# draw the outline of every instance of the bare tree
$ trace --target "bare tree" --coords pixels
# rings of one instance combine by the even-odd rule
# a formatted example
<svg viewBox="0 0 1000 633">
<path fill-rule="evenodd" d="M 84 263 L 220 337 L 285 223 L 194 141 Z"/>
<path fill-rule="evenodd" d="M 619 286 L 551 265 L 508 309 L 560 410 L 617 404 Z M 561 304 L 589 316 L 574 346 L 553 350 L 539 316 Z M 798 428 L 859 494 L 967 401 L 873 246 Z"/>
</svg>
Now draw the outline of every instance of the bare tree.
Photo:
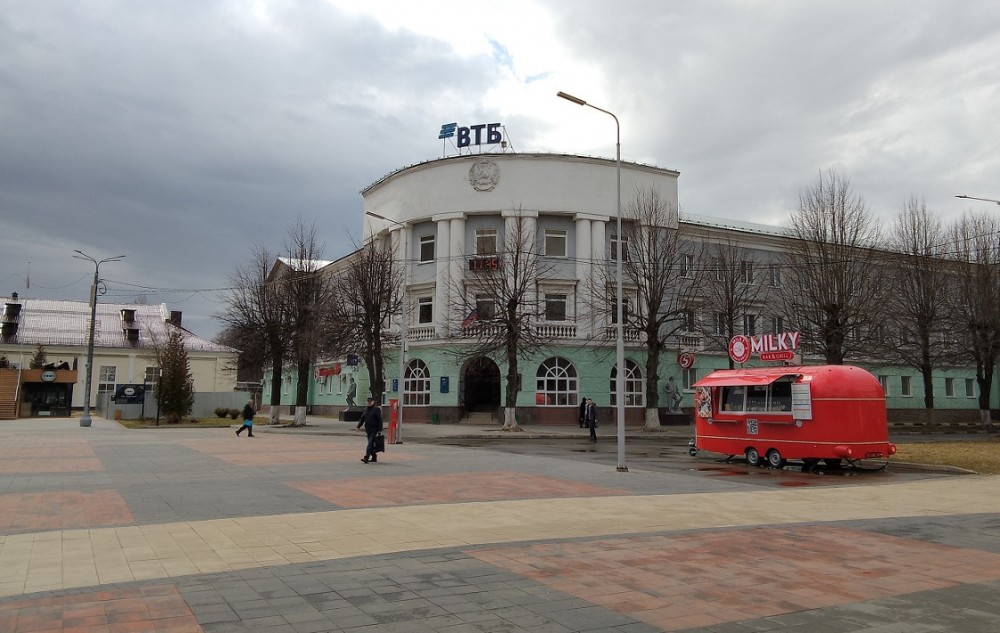
<svg viewBox="0 0 1000 633">
<path fill-rule="evenodd" d="M 933 371 L 948 351 L 944 335 L 946 316 L 946 290 L 950 276 L 949 265 L 945 260 L 945 233 L 939 218 L 928 210 L 925 203 L 912 197 L 905 204 L 896 219 L 889 241 L 892 257 L 889 264 L 892 292 L 888 293 L 885 313 L 891 315 L 898 337 L 881 332 L 874 348 L 885 357 L 895 357 L 921 373 L 924 387 L 924 404 L 930 416 L 934 408 Z"/>
<path fill-rule="evenodd" d="M 319 341 L 321 350 L 328 355 L 338 356 L 358 352 L 364 359 L 368 374 L 371 396 L 380 402 L 386 390 L 384 345 L 398 339 L 386 333 L 391 316 L 400 312 L 402 307 L 403 268 L 390 241 L 386 239 L 371 239 L 362 247 L 344 259 L 344 266 L 332 274 L 333 296 L 323 317 L 323 335 Z"/>
<path fill-rule="evenodd" d="M 661 355 L 675 335 L 689 325 L 687 316 L 693 308 L 695 283 L 694 266 L 682 267 L 683 252 L 678 227 L 677 211 L 654 188 L 637 191 L 623 209 L 623 240 L 613 234 L 611 260 L 594 277 L 596 284 L 592 288 L 595 297 L 599 299 L 595 308 L 598 317 L 613 325 L 617 318 L 617 293 L 614 264 L 620 247 L 622 253 L 623 299 L 624 327 L 636 333 L 646 348 L 645 375 L 645 427 L 659 429 L 659 367 Z M 625 369 L 615 367 L 614 376 Z"/>
<path fill-rule="evenodd" d="M 289 345 L 289 329 L 282 282 L 270 278 L 276 259 L 265 247 L 257 246 L 247 264 L 237 268 L 230 278 L 232 293 L 225 299 L 226 309 L 217 316 L 225 325 L 227 343 L 241 350 L 239 364 L 249 366 L 252 374 L 262 378 L 265 366 L 270 365 L 272 371 L 270 397 L 270 424 L 278 424 L 281 394 L 280 387 L 283 377 L 283 367 Z"/>
<path fill-rule="evenodd" d="M 317 241 L 315 225 L 306 226 L 300 218 L 289 234 L 286 246 L 287 268 L 281 279 L 281 292 L 283 296 L 289 335 L 291 359 L 295 365 L 297 376 L 294 425 L 304 425 L 312 367 L 318 356 L 320 329 L 324 310 L 334 303 L 334 287 L 320 271 L 328 262 L 323 261 L 323 247 Z"/>
<path fill-rule="evenodd" d="M 979 389 L 979 404 L 981 419 L 985 426 L 991 427 L 989 404 L 995 366 L 1000 350 L 1000 248 L 997 243 L 999 224 L 992 216 L 966 214 L 950 230 L 955 252 L 956 268 L 952 286 L 954 290 L 952 305 L 958 321 L 964 326 L 965 334 L 961 341 L 965 356 L 974 360 L 976 367 L 976 379 Z"/>
<path fill-rule="evenodd" d="M 711 319 L 704 323 L 702 333 L 708 342 L 708 348 L 727 354 L 729 342 L 737 333 L 756 334 L 744 331 L 749 317 L 757 316 L 752 313 L 767 301 L 768 285 L 758 282 L 755 258 L 751 252 L 728 237 L 721 241 L 708 246 L 705 260 L 709 265 L 702 278 L 701 295 L 710 312 Z M 734 361 L 729 357 L 729 368 L 734 369 Z"/>
<path fill-rule="evenodd" d="M 459 298 L 454 309 L 464 316 L 473 313 L 476 319 L 467 319 L 460 333 L 470 341 L 470 346 L 462 346 L 461 353 L 467 357 L 501 357 L 506 363 L 506 387 L 504 397 L 504 431 L 520 431 L 516 416 L 517 393 L 521 390 L 519 361 L 530 356 L 539 348 L 548 345 L 554 338 L 539 327 L 538 321 L 544 317 L 545 306 L 537 290 L 538 281 L 545 278 L 547 268 L 540 262 L 537 234 L 524 216 L 519 213 L 507 220 L 502 242 L 494 255 L 482 255 L 483 267 L 471 278 L 465 278 L 466 287 L 454 293 Z M 478 304 L 476 294 L 481 297 Z"/>
<path fill-rule="evenodd" d="M 881 316 L 884 297 L 879 265 L 880 228 L 863 199 L 853 191 L 847 178 L 832 169 L 814 185 L 800 194 L 800 207 L 790 220 L 787 276 L 789 283 L 782 286 L 782 298 L 786 313 L 804 333 L 803 347 L 823 355 L 827 364 L 843 364 L 846 357 L 865 348 L 868 333 Z"/>
</svg>

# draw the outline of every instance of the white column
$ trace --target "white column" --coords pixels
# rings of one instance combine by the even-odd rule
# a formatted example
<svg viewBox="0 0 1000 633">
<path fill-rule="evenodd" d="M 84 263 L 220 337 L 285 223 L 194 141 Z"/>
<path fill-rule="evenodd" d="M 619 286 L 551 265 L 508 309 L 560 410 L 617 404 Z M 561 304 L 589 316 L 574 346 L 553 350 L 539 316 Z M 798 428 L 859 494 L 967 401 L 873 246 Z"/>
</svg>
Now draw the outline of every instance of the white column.
<svg viewBox="0 0 1000 633">
<path fill-rule="evenodd" d="M 463 215 L 462 217 L 451 218 L 451 241 L 450 250 L 452 256 L 449 262 L 451 285 L 449 299 L 449 304 L 442 306 L 442 315 L 449 333 L 456 331 L 457 327 L 465 316 L 458 308 L 462 300 L 461 294 L 465 291 L 463 282 L 469 254 L 466 250 L 466 221 Z"/>
<path fill-rule="evenodd" d="M 578 336 L 587 338 L 593 333 L 593 278 L 591 221 L 589 217 L 578 215 L 575 218 L 575 242 L 576 276 L 579 281 L 577 285 L 576 298 Z"/>
<path fill-rule="evenodd" d="M 412 325 L 412 297 L 408 291 L 411 279 L 411 268 L 410 261 L 413 257 L 411 246 L 412 235 L 411 228 L 407 227 L 397 227 L 392 233 L 392 245 L 397 255 L 403 263 L 402 269 L 403 281 L 403 299 L 401 329 Z"/>
<path fill-rule="evenodd" d="M 450 295 L 451 273 L 450 261 L 456 255 L 450 251 L 451 243 L 451 224 L 449 219 L 437 217 L 433 218 L 437 225 L 437 233 L 435 242 L 436 278 L 434 305 L 434 321 L 437 337 L 447 337 L 447 323 L 445 316 Z"/>
</svg>

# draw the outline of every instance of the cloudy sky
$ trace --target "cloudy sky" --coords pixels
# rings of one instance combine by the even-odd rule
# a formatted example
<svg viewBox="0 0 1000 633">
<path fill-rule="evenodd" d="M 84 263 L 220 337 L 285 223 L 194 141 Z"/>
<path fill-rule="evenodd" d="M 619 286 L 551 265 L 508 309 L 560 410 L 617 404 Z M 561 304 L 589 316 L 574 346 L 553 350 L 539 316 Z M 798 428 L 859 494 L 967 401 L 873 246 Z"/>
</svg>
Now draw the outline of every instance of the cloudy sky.
<svg viewBox="0 0 1000 633">
<path fill-rule="evenodd" d="M 910 195 L 922 198 L 947 221 L 967 210 L 1000 213 L 998 205 L 955 199 L 956 193 L 1000 199 L 1000 4 L 994 0 L 641 1 L 637 0 L 386 1 L 374 0 L 0 0 L 0 295 L 86 300 L 94 266 L 71 256 L 76 248 L 98 259 L 123 254 L 126 259 L 101 266 L 109 301 L 149 300 L 184 312 L 184 324 L 198 334 L 213 338 L 228 278 L 259 243 L 280 252 L 298 218 L 316 226 L 328 260 L 345 255 L 361 234 L 361 189 L 396 169 L 441 156 L 440 125 L 502 122 L 515 151 L 614 156 L 614 123 L 609 117 L 555 97 L 561 89 L 619 115 L 624 159 L 678 170 L 681 213 L 781 224 L 798 205 L 799 193 L 828 169 L 840 169 L 875 212 L 890 220 Z"/>
</svg>

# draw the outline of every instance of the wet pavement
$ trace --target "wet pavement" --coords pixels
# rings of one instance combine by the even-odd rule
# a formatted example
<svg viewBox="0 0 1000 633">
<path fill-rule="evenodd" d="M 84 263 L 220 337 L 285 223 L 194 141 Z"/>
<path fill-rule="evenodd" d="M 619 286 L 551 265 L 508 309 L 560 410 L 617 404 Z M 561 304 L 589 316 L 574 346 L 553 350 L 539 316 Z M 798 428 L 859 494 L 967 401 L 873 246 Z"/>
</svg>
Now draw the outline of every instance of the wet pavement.
<svg viewBox="0 0 1000 633">
<path fill-rule="evenodd" d="M 256 438 L 236 437 L 231 429 L 128 430 L 102 418 L 82 429 L 74 419 L 38 419 L 0 422 L 0 631 L 317 632 L 537 632 L 602 631 L 793 632 L 1000 631 L 1000 480 L 994 477 L 902 468 L 855 476 L 754 469 L 704 458 L 681 460 L 690 428 L 627 433 L 629 471 L 616 472 L 615 437 L 602 436 L 596 447 L 575 447 L 579 428 L 533 429 L 512 435 L 489 427 L 411 425 L 374 465 L 359 462 L 365 441 L 349 423 L 310 418 L 308 428 L 257 427 Z M 486 439 L 498 446 L 464 447 Z"/>
</svg>

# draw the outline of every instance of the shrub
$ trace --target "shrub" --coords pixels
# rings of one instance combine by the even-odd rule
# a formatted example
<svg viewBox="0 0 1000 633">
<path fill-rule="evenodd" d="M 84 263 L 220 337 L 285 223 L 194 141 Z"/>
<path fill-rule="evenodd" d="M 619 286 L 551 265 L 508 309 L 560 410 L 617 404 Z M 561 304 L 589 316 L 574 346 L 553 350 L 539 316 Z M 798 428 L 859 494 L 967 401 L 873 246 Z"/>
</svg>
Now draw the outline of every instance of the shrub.
<svg viewBox="0 0 1000 633">
<path fill-rule="evenodd" d="M 219 418 L 226 418 L 230 414 L 230 410 L 226 407 L 218 407 L 214 409 L 215 415 Z"/>
<path fill-rule="evenodd" d="M 229 409 L 229 417 L 234 420 L 238 419 L 242 412 L 240 409 L 238 409 L 232 408 L 234 409 Z"/>
</svg>

